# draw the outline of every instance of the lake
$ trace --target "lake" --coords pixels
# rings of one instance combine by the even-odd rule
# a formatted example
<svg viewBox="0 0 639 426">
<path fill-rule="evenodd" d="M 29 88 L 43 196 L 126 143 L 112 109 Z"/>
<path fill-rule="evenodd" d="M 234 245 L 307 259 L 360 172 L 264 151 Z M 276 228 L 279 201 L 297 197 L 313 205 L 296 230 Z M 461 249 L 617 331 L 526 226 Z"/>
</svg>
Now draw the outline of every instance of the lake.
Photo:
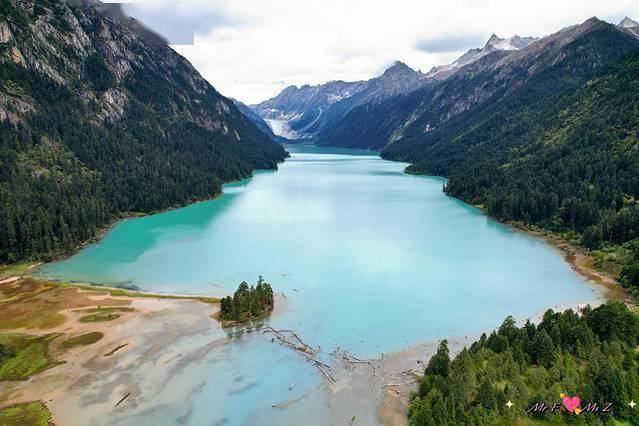
<svg viewBox="0 0 639 426">
<path fill-rule="evenodd" d="M 422 342 L 453 336 L 473 335 L 498 326 L 507 314 L 522 320 L 553 306 L 574 305 L 601 297 L 600 289 L 582 280 L 563 259 L 562 254 L 545 242 L 500 225 L 475 208 L 443 194 L 443 178 L 408 175 L 403 172 L 407 164 L 387 161 L 370 152 L 309 147 L 290 148 L 292 155 L 276 172 L 259 172 L 249 180 L 226 185 L 222 197 L 156 215 L 121 221 L 100 241 L 67 260 L 42 267 L 39 274 L 52 279 L 133 286 L 146 291 L 182 294 L 230 295 L 242 280 L 254 284 L 260 274 L 272 285 L 282 306 L 267 322 L 275 328 L 293 329 L 306 341 L 328 353 L 339 347 L 359 357 L 374 357 Z M 240 339 L 211 354 L 183 404 L 161 415 L 191 424 L 232 424 L 284 422 L 294 424 L 311 410 L 317 423 L 329 422 L 321 376 L 297 355 L 257 334 Z M 276 413 L 271 405 L 310 393 L 314 395 L 297 409 Z M 143 413 L 132 413 L 118 422 L 138 424 Z M 179 394 L 168 385 L 162 390 L 165 401 Z M 186 375 L 179 380 L 180 389 L 190 388 Z M 218 329 L 206 338 L 224 336 Z"/>
</svg>

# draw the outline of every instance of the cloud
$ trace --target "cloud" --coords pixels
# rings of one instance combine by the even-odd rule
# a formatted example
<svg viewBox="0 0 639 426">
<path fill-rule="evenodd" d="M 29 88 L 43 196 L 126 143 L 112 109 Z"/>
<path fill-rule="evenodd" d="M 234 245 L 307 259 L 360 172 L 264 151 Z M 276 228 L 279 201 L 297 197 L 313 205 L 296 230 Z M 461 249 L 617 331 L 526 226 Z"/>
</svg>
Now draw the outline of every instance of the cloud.
<svg viewBox="0 0 639 426">
<path fill-rule="evenodd" d="M 240 16 L 232 16 L 227 14 L 213 3 L 194 0 L 180 0 L 176 1 L 164 0 L 158 0 L 151 2 L 123 3 L 123 11 L 127 14 L 134 17 L 145 25 L 152 29 L 174 45 L 193 45 L 196 35 L 207 35 L 221 28 L 242 26 L 248 23 Z"/>
<path fill-rule="evenodd" d="M 486 42 L 487 38 L 483 35 L 466 35 L 444 34 L 433 37 L 422 39 L 417 42 L 415 46 L 417 49 L 429 53 L 444 53 L 457 52 L 474 48 L 481 47 Z"/>
<path fill-rule="evenodd" d="M 483 46 L 491 32 L 502 36 L 544 36 L 567 26 L 582 22 L 593 16 L 639 16 L 639 2 L 635 0 L 547 0 L 525 1 L 497 0 L 344 0 L 138 0 L 131 14 L 175 43 L 166 26 L 187 26 L 194 35 L 194 45 L 174 46 L 175 50 L 186 57 L 211 84 L 223 94 L 239 99 L 248 104 L 270 98 L 289 85 L 317 84 L 332 80 L 357 80 L 368 79 L 380 74 L 384 66 L 399 60 L 416 69 L 426 71 L 434 66 L 452 62 L 462 50 Z"/>
</svg>

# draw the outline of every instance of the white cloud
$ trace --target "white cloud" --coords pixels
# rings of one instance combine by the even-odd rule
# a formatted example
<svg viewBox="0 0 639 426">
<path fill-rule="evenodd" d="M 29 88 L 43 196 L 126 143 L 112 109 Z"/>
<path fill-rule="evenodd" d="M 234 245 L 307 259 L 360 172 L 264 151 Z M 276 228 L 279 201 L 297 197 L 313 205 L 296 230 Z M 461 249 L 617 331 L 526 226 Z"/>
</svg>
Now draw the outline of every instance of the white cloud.
<svg viewBox="0 0 639 426">
<path fill-rule="evenodd" d="M 625 16 L 639 17 L 639 3 L 635 0 L 436 0 L 268 0 L 138 0 L 136 6 L 126 9 L 143 22 L 170 38 L 166 33 L 171 25 L 183 29 L 187 23 L 195 31 L 195 44 L 188 46 L 175 46 L 221 93 L 247 102 L 254 103 L 275 95 L 288 84 L 316 84 L 335 79 L 352 80 L 372 78 L 395 60 L 400 60 L 417 69 L 428 70 L 433 66 L 452 61 L 467 48 L 480 46 L 463 46 L 484 36 L 484 42 L 493 32 L 505 38 L 514 34 L 542 36 L 595 16 L 616 22 Z M 425 40 L 437 40 L 432 52 L 427 52 Z M 447 52 L 445 46 L 453 46 L 461 51 Z M 453 38 L 446 44 L 445 37 Z"/>
</svg>

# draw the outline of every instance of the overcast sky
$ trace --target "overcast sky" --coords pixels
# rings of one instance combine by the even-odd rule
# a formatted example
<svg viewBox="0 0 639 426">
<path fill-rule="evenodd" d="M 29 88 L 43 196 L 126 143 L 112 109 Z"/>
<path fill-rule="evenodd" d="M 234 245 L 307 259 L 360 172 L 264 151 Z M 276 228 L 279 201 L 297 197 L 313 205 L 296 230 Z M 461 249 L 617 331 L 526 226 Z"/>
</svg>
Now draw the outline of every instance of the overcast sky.
<svg viewBox="0 0 639 426">
<path fill-rule="evenodd" d="M 255 103 L 273 96 L 288 85 L 316 84 L 336 79 L 349 80 L 367 79 L 378 75 L 396 60 L 400 60 L 412 67 L 426 72 L 433 66 L 451 62 L 469 48 L 482 47 L 493 32 L 504 38 L 517 34 L 540 36 L 552 33 L 563 27 L 581 22 L 593 16 L 616 23 L 625 16 L 639 18 L 639 1 L 631 0 L 363 0 L 129 0 L 132 4 L 125 6 L 125 11 L 157 31 L 171 41 L 175 50 L 187 57 L 206 79 L 224 95 L 237 98 L 247 103 Z"/>
</svg>

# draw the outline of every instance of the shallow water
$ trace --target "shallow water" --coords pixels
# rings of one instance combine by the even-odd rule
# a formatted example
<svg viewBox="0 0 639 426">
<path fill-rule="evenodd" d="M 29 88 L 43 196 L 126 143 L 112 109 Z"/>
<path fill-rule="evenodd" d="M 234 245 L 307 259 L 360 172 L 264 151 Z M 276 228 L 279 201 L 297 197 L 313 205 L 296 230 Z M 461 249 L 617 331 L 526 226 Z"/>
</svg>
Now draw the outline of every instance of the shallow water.
<svg viewBox="0 0 639 426">
<path fill-rule="evenodd" d="M 595 299 L 597 289 L 583 281 L 564 261 L 560 253 L 542 241 L 514 231 L 491 220 L 480 211 L 442 193 L 443 179 L 403 174 L 406 164 L 384 161 L 374 153 L 314 148 L 293 148 L 291 157 L 275 172 L 259 172 L 251 179 L 226 186 L 222 197 L 153 216 L 122 221 L 101 240 L 68 260 L 43 267 L 39 272 L 48 278 L 110 284 L 123 283 L 154 292 L 227 295 L 243 280 L 254 282 L 262 274 L 278 293 L 285 293 L 284 309 L 268 320 L 273 327 L 296 330 L 306 341 L 327 353 L 339 346 L 361 357 L 373 357 L 421 342 L 452 336 L 470 335 L 499 325 L 507 314 L 523 319 L 552 306 L 574 304 Z M 321 379 L 308 364 L 295 364 L 295 357 L 263 337 L 251 336 L 224 348 L 202 373 L 203 384 L 194 382 L 182 420 L 195 425 L 219 421 L 228 424 L 256 423 L 257 413 L 282 416 L 280 421 L 294 423 L 297 410 L 275 413 L 271 405 L 293 398 L 321 383 Z M 318 423 L 324 414 L 324 398 L 314 397 L 298 405 L 316 413 Z M 251 378 L 250 382 L 236 385 L 237 377 Z M 299 382 L 292 393 L 288 391 L 290 384 Z"/>
</svg>

